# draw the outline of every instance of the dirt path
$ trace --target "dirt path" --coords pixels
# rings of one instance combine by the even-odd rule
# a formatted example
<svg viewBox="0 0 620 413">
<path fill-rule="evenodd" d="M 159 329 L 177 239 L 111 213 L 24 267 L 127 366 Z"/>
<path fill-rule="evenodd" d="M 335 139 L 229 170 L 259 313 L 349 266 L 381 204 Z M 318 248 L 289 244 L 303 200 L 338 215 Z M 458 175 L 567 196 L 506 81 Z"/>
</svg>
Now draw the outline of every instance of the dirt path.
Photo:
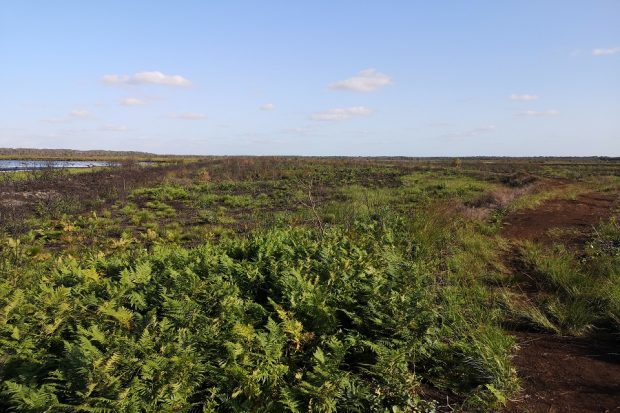
<svg viewBox="0 0 620 413">
<path fill-rule="evenodd" d="M 597 225 L 601 220 L 609 217 L 613 211 L 614 206 L 618 205 L 618 197 L 610 194 L 588 193 L 580 195 L 575 200 L 559 199 L 549 200 L 534 210 L 522 210 L 507 217 L 504 221 L 502 234 L 507 238 L 517 240 L 528 240 L 536 242 L 548 243 L 559 241 L 565 244 L 580 244 L 592 231 L 593 226 Z"/>
<path fill-rule="evenodd" d="M 514 359 L 524 389 L 519 398 L 508 405 L 505 412 L 620 412 L 620 347 L 604 338 L 581 339 L 534 332 L 515 332 L 520 348 Z M 578 196 L 575 200 L 550 200 L 533 210 L 520 211 L 507 217 L 502 232 L 505 237 L 514 241 L 525 240 L 545 243 L 560 242 L 575 247 L 581 246 L 596 224 L 611 215 L 618 204 L 618 197 L 605 194 L 590 193 Z"/>
<path fill-rule="evenodd" d="M 515 334 L 520 344 L 520 350 L 516 355 L 514 360 L 521 378 L 524 391 L 518 400 L 510 403 L 506 412 L 615 412 L 620 411 L 620 351 L 613 343 L 605 341 L 596 342 L 569 337 L 564 337 L 547 334 L 521 332 Z"/>
</svg>

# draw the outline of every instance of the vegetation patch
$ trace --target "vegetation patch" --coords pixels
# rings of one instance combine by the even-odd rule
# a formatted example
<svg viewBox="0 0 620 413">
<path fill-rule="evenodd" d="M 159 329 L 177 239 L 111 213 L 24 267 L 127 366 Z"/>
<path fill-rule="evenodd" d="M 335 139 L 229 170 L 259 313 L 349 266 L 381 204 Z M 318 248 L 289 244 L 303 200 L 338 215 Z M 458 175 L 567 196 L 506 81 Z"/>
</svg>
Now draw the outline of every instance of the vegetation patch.
<svg viewBox="0 0 620 413">
<path fill-rule="evenodd" d="M 211 157 L 142 168 L 131 165 L 79 174 L 48 170 L 0 180 L 2 199 L 20 199 L 20 204 L 0 206 L 0 411 L 154 411 L 496 411 L 515 397 L 520 385 L 514 365 L 515 329 L 578 336 L 585 342 L 595 336 L 614 337 L 619 329 L 618 278 L 620 238 L 616 220 L 599 221 L 613 215 L 617 182 L 607 161 L 550 163 L 546 160 L 446 160 Z M 571 167 L 579 181 L 555 180 Z M 55 194 L 41 199 L 23 194 Z"/>
<path fill-rule="evenodd" d="M 403 256 L 391 233 L 369 226 L 353 238 L 340 231 L 274 231 L 187 250 L 179 247 L 156 247 L 149 253 L 97 255 L 79 262 L 69 257 L 22 271 L 13 270 L 12 263 L 26 258 L 17 250 L 5 256 L 3 282 L 0 286 L 0 335 L 3 349 L 0 370 L 5 409 L 38 410 L 184 411 L 189 409 L 247 411 L 256 409 L 302 411 L 433 409 L 421 396 L 423 382 L 489 407 L 503 401 L 514 375 L 508 357 L 512 342 L 496 327 L 486 324 L 472 326 L 454 289 L 437 286 L 431 263 Z"/>
</svg>

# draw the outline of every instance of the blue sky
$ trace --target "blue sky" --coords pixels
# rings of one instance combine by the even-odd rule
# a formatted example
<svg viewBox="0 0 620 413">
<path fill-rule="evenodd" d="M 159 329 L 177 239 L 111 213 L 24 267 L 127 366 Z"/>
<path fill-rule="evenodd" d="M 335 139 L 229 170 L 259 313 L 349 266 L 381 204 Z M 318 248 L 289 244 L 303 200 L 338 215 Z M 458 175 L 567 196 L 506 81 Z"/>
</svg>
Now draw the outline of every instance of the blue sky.
<svg viewBox="0 0 620 413">
<path fill-rule="evenodd" d="M 130 150 L 184 154 L 253 154 L 450 156 L 485 155 L 620 155 L 620 0 L 423 1 L 295 1 L 86 1 L 3 0 L 0 9 L 0 147 L 29 147 Z"/>
</svg>

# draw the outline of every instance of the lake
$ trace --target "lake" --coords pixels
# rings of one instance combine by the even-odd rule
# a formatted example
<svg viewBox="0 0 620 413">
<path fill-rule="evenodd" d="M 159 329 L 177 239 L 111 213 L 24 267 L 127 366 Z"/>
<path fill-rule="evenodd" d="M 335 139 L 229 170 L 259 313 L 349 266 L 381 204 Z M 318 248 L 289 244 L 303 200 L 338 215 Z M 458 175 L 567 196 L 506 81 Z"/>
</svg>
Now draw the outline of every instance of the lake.
<svg viewBox="0 0 620 413">
<path fill-rule="evenodd" d="M 64 160 L 66 161 L 56 160 L 52 161 L 46 160 L 12 160 L 0 160 L 0 171 L 23 171 L 47 168 L 82 168 L 99 167 L 116 166 L 119 164 L 115 162 L 99 161 L 78 161 Z"/>
</svg>

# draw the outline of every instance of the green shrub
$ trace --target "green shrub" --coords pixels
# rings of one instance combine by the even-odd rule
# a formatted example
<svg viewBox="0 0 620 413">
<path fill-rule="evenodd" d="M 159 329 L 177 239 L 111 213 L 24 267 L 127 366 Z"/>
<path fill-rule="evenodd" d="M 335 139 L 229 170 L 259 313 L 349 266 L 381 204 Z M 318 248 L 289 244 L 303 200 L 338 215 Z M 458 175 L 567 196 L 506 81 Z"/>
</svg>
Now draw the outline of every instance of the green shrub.
<svg viewBox="0 0 620 413">
<path fill-rule="evenodd" d="M 131 196 L 133 199 L 140 198 L 161 201 L 180 200 L 187 199 L 189 196 L 187 189 L 179 185 L 167 184 L 162 184 L 162 185 L 150 188 L 142 188 L 132 191 Z"/>
<path fill-rule="evenodd" d="M 150 201 L 145 204 L 146 207 L 150 209 L 155 211 L 155 214 L 159 217 L 165 217 L 170 218 L 176 216 L 176 210 L 172 207 L 160 201 Z"/>
<path fill-rule="evenodd" d="M 524 244 L 521 250 L 524 263 L 530 270 L 532 278 L 541 292 L 535 298 L 540 309 L 565 332 L 576 335 L 584 335 L 595 327 L 611 328 L 617 332 L 620 331 L 620 253 L 620 244 L 616 244 L 620 233 L 614 221 L 601 225 L 593 240 L 586 247 L 586 255 L 579 257 L 563 247 L 547 248 L 531 243 Z"/>
<path fill-rule="evenodd" d="M 508 360 L 512 341 L 493 325 L 469 318 L 476 301 L 462 300 L 455 290 L 445 287 L 435 279 L 435 260 L 411 258 L 401 248 L 400 237 L 373 224 L 366 224 L 350 234 L 331 228 L 322 233 L 304 229 L 274 230 L 245 238 L 231 237 L 193 249 L 160 245 L 149 252 L 137 250 L 88 256 L 79 261 L 70 257 L 14 268 L 0 282 L 0 409 L 27 411 L 99 411 L 130 412 L 185 411 L 432 411 L 434 404 L 421 400 L 421 382 L 461 395 L 480 409 L 501 404 L 515 377 Z"/>
</svg>

